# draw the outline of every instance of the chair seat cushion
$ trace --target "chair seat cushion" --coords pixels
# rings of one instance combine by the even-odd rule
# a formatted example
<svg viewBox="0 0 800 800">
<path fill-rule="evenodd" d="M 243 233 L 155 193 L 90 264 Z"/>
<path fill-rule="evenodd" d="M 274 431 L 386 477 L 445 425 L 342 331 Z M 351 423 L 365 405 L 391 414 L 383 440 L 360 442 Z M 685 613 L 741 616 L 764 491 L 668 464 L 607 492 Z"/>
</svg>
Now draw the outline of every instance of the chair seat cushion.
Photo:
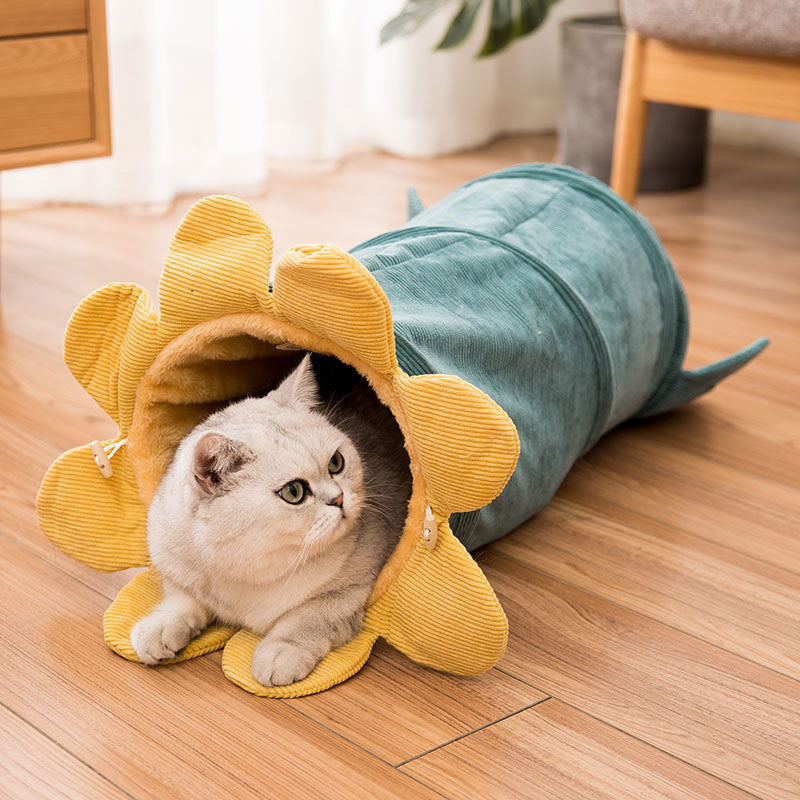
<svg viewBox="0 0 800 800">
<path fill-rule="evenodd" d="M 622 0 L 621 9 L 625 26 L 644 36 L 706 48 L 764 55 L 800 58 L 800 0 L 681 0 Z"/>
</svg>

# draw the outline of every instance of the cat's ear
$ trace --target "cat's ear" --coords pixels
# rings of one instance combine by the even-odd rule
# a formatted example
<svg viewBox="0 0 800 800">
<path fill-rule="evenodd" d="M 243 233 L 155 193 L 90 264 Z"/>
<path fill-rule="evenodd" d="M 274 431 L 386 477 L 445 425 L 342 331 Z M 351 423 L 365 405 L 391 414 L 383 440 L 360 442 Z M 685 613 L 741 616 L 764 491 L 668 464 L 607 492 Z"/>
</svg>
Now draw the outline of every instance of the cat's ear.
<svg viewBox="0 0 800 800">
<path fill-rule="evenodd" d="M 215 432 L 205 433 L 196 443 L 193 458 L 193 468 L 195 481 L 206 494 L 214 494 L 223 486 L 225 479 L 253 458 L 253 453 L 247 446 L 242 443 Z"/>
<path fill-rule="evenodd" d="M 306 354 L 300 363 L 281 383 L 269 396 L 283 405 L 295 406 L 299 404 L 311 408 L 318 403 L 318 387 L 311 363 L 310 354 Z"/>
</svg>

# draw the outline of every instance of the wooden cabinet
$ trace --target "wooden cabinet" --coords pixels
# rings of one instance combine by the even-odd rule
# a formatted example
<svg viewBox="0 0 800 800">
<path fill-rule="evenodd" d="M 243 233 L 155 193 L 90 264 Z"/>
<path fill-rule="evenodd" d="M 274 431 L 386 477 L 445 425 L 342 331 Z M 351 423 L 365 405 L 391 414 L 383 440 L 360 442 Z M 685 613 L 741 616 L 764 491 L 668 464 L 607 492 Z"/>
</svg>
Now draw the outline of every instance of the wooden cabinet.
<svg viewBox="0 0 800 800">
<path fill-rule="evenodd" d="M 104 0 L 1 0 L 0 5 L 0 169 L 4 169 L 106 155 L 111 152 Z"/>
</svg>

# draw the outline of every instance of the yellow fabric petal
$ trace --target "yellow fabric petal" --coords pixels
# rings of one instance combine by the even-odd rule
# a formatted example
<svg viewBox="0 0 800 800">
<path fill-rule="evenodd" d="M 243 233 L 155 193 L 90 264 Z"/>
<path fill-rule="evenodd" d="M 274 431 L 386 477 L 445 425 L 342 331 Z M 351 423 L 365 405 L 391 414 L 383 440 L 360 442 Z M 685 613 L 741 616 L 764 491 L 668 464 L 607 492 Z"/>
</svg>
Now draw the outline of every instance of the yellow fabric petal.
<svg viewBox="0 0 800 800">
<path fill-rule="evenodd" d="M 145 565 L 148 561 L 146 537 L 146 511 L 139 497 L 125 446 L 121 447 L 112 458 L 113 475 L 108 479 L 100 473 L 87 444 L 66 452 L 51 465 L 41 485 L 37 499 L 37 509 L 40 526 L 53 544 L 70 556 L 99 571 L 108 572 Z M 100 443 L 107 446 L 118 440 L 108 440 Z"/>
<path fill-rule="evenodd" d="M 285 252 L 276 263 L 274 294 L 275 307 L 278 313 L 298 326 L 331 340 L 386 375 L 392 376 L 397 368 L 391 312 L 387 298 L 374 277 L 350 254 L 333 245 L 325 244 L 293 248 Z"/>
<path fill-rule="evenodd" d="M 478 509 L 492 501 L 503 489 L 514 470 L 519 454 L 519 440 L 515 426 L 503 409 L 482 391 L 458 377 L 445 375 L 426 375 L 414 376 L 398 375 L 396 385 L 421 465 L 432 506 L 438 511 L 459 512 Z"/>
<path fill-rule="evenodd" d="M 104 615 L 103 625 L 105 642 L 114 651 L 128 660 L 140 661 L 130 643 L 130 632 L 135 623 L 151 612 L 161 600 L 162 596 L 160 580 L 155 570 L 150 569 L 135 576 L 119 593 Z M 160 663 L 167 664 L 183 661 L 220 649 L 231 636 L 235 633 L 235 629 L 212 624 L 194 639 L 174 658 Z"/>
<path fill-rule="evenodd" d="M 382 616 L 384 621 L 380 632 L 388 642 L 415 661 L 436 669 L 462 675 L 478 674 L 493 667 L 503 654 L 507 645 L 508 625 L 504 612 L 486 577 L 464 547 L 453 534 L 445 521 L 439 524 L 436 547 L 431 551 L 420 540 L 390 590 L 378 602 L 372 612 L 375 617 Z"/>
<path fill-rule="evenodd" d="M 270 230 L 260 215 L 246 203 L 234 197 L 212 196 L 196 202 L 184 217 L 171 243 L 159 287 L 159 299 L 162 332 L 170 340 L 197 323 L 231 313 L 271 310 L 272 301 L 269 291 L 269 272 L 272 255 L 272 238 Z"/>
<path fill-rule="evenodd" d="M 347 644 L 329 653 L 305 679 L 291 685 L 267 687 L 257 682 L 250 671 L 254 649 L 262 639 L 248 631 L 240 631 L 226 645 L 223 654 L 223 670 L 228 679 L 247 691 L 260 696 L 278 698 L 289 698 L 303 696 L 320 692 L 347 679 L 359 671 L 366 661 L 377 638 L 377 633 L 365 628 Z"/>
<path fill-rule="evenodd" d="M 128 283 L 114 283 L 101 288 L 83 300 L 71 316 L 65 333 L 64 352 L 65 362 L 75 377 L 93 398 L 119 426 L 124 435 L 130 423 L 135 392 L 139 379 L 160 348 L 157 328 L 158 322 L 150 296 L 141 286 Z"/>
</svg>

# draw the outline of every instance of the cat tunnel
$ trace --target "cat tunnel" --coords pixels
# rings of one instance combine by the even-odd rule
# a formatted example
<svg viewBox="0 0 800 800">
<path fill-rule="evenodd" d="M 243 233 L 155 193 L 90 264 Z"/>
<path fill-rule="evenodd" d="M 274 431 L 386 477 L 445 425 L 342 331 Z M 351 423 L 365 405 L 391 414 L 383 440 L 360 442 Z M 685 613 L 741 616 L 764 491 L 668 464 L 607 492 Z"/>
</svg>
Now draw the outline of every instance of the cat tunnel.
<svg viewBox="0 0 800 800">
<path fill-rule="evenodd" d="M 331 355 L 356 369 L 393 413 L 404 436 L 411 464 L 413 489 L 403 535 L 372 589 L 363 630 L 349 643 L 327 655 L 308 677 L 290 686 L 264 687 L 251 676 L 250 663 L 258 638 L 250 632 L 213 625 L 196 637 L 173 661 L 183 661 L 223 647 L 222 670 L 231 681 L 257 695 L 291 698 L 327 689 L 359 671 L 379 636 L 420 664 L 456 674 L 472 675 L 493 667 L 507 647 L 507 621 L 501 605 L 470 552 L 510 531 L 548 503 L 572 464 L 606 432 L 627 418 L 656 414 L 690 401 L 751 359 L 767 344 L 763 338 L 724 361 L 690 372 L 682 369 L 688 330 L 687 304 L 678 277 L 649 225 L 603 184 L 566 167 L 525 164 L 472 181 L 425 211 L 411 192 L 408 223 L 347 251 L 330 244 L 289 248 L 272 267 L 272 237 L 263 219 L 242 200 L 209 196 L 193 205 L 174 234 L 159 285 L 159 313 L 145 289 L 131 283 L 111 283 L 92 293 L 74 311 L 65 334 L 65 361 L 75 377 L 117 425 L 113 437 L 69 450 L 50 465 L 36 503 L 42 530 L 61 551 L 101 572 L 145 566 L 120 592 L 103 617 L 105 642 L 119 655 L 136 662 L 129 630 L 161 600 L 159 577 L 149 564 L 146 536 L 147 507 L 182 437 L 205 417 L 234 399 L 271 390 L 297 363 L 298 349 Z"/>
</svg>

